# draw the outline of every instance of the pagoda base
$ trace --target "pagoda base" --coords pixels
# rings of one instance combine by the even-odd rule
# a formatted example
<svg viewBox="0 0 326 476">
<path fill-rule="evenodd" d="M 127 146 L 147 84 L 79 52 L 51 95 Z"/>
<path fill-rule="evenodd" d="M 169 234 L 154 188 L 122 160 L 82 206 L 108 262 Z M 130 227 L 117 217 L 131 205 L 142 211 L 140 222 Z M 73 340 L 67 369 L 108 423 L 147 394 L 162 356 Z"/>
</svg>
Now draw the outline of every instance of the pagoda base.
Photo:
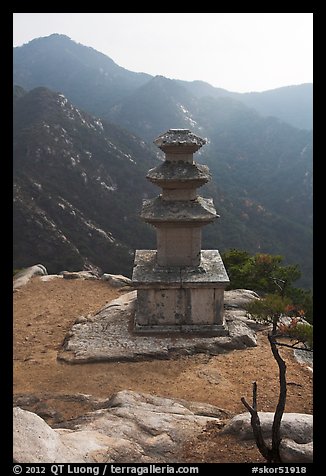
<svg viewBox="0 0 326 476">
<path fill-rule="evenodd" d="M 146 325 L 142 325 L 138 324 L 136 318 L 136 314 L 134 325 L 133 332 L 140 334 L 181 334 L 183 335 L 188 334 L 194 335 L 195 334 L 201 336 L 205 334 L 210 337 L 215 336 L 228 336 L 229 334 L 226 324 L 222 325 L 205 325 L 207 326 L 199 325 L 179 325 L 181 326 L 173 325 L 169 326 L 161 325 L 162 326 L 156 325 L 152 326 Z"/>
<path fill-rule="evenodd" d="M 219 336 L 228 335 L 228 331 L 224 317 L 224 291 L 229 282 L 222 260 L 217 250 L 202 250 L 200 265 L 196 267 L 165 267 L 157 265 L 156 250 L 137 250 L 133 275 L 132 279 L 133 285 L 137 290 L 137 298 L 133 331 L 137 333 L 156 334 L 160 333 L 187 334 L 203 334 L 211 336 Z"/>
</svg>

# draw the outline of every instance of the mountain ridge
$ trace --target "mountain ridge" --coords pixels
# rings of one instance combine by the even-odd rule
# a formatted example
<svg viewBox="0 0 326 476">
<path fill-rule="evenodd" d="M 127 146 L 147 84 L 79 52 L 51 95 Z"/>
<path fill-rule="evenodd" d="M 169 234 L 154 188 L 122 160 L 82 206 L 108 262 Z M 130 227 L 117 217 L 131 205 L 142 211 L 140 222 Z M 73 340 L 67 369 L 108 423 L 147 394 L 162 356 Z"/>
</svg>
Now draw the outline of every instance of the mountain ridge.
<svg viewBox="0 0 326 476">
<path fill-rule="evenodd" d="M 313 125 L 313 113 L 312 109 L 313 95 L 313 87 L 312 83 L 305 83 L 294 85 L 289 85 L 260 92 L 255 91 L 242 93 L 232 92 L 225 89 L 215 87 L 203 81 L 194 81 L 190 82 L 177 80 L 182 84 L 199 99 L 209 95 L 214 98 L 225 97 L 233 98 L 240 101 L 247 106 L 254 109 L 263 116 L 274 116 L 295 127 L 302 129 L 312 129 Z"/>
<path fill-rule="evenodd" d="M 79 44 L 64 35 L 54 34 L 47 37 L 35 39 L 21 47 L 14 48 L 13 67 L 14 83 L 19 85 L 28 90 L 40 86 L 44 86 L 50 89 L 59 91 L 66 95 L 68 99 L 94 114 L 102 114 L 102 109 L 108 108 L 132 89 L 136 88 L 148 80 L 150 76 L 145 73 L 131 72 L 116 64 L 112 59 L 90 47 Z"/>
<path fill-rule="evenodd" d="M 60 90 L 70 100 L 78 106 L 109 119 L 108 110 L 133 91 L 154 77 L 146 73 L 133 72 L 116 64 L 110 57 L 92 48 L 76 42 L 65 35 L 55 33 L 46 37 L 37 38 L 24 45 L 14 48 L 13 70 L 14 82 L 23 87 L 29 89 L 42 85 L 55 90 Z M 312 84 L 291 85 L 260 92 L 239 93 L 213 86 L 206 82 L 199 80 L 192 81 L 178 80 L 170 80 L 183 85 L 194 95 L 200 98 L 206 95 L 213 97 L 227 96 L 241 101 L 248 106 L 252 107 L 265 116 L 273 115 L 297 127 L 312 129 Z M 71 85 L 71 81 L 77 82 L 84 93 L 78 95 Z M 62 52 L 62 58 L 56 56 L 53 46 Z M 286 100 L 285 92 L 290 91 L 292 98 Z M 65 73 L 59 80 L 58 75 L 63 69 Z M 42 72 L 39 68 L 39 64 L 42 59 Z M 106 80 L 109 73 L 112 80 Z M 302 88 L 306 90 L 305 95 L 302 94 Z"/>
</svg>

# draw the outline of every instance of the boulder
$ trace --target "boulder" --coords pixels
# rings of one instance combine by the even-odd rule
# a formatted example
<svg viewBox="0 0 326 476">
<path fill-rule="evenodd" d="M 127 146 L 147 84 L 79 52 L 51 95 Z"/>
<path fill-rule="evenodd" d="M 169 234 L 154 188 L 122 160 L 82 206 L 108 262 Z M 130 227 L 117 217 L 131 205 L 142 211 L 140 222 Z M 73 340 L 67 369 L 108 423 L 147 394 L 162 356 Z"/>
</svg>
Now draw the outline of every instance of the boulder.
<svg viewBox="0 0 326 476">
<path fill-rule="evenodd" d="M 251 290 L 243 289 L 234 289 L 236 290 L 225 291 L 224 296 L 224 304 L 226 309 L 240 308 L 243 309 L 245 304 L 249 303 L 253 300 L 259 299 L 259 295 L 255 292 Z"/>
<path fill-rule="evenodd" d="M 295 358 L 299 363 L 307 365 L 309 370 L 313 371 L 313 352 L 302 349 L 296 348 L 293 353 Z"/>
<path fill-rule="evenodd" d="M 238 319 L 228 320 L 228 325 L 229 333 L 232 338 L 228 343 L 225 343 L 224 348 L 229 350 L 238 349 L 244 349 L 247 347 L 253 347 L 257 345 L 257 341 L 255 332 L 250 329 L 246 323 Z"/>
<path fill-rule="evenodd" d="M 24 285 L 26 285 L 31 278 L 35 276 L 43 276 L 48 274 L 46 269 L 43 265 L 39 264 L 24 269 L 17 273 L 13 278 L 13 289 L 15 290 L 19 288 Z"/>
<path fill-rule="evenodd" d="M 53 429 L 48 425 L 37 415 L 15 406 L 14 411 L 13 454 L 15 462 L 20 463 L 87 463 L 121 461 L 126 462 L 129 460 L 136 462 L 138 458 L 140 462 L 144 462 L 142 448 L 133 442 L 127 439 L 110 437 L 100 432 L 93 430 L 85 430 L 75 431 L 67 429 Z"/>
<path fill-rule="evenodd" d="M 15 461 L 20 462 L 39 463 L 50 462 L 54 463 L 63 461 L 70 462 L 74 462 L 78 457 L 77 452 L 72 449 L 65 446 L 57 432 L 51 429 L 42 418 L 35 414 L 15 406 L 13 413 L 13 454 Z"/>
<path fill-rule="evenodd" d="M 309 414 L 291 413 L 284 413 L 282 418 L 281 427 L 281 438 L 289 438 L 300 444 L 312 442 L 313 438 L 313 415 Z M 251 421 L 250 413 L 243 413 L 233 417 L 225 427 L 223 431 L 225 433 L 238 435 L 241 440 L 253 439 L 253 434 L 250 419 Z M 259 416 L 262 430 L 264 438 L 270 438 L 274 416 L 274 412 L 259 412 Z"/>
<path fill-rule="evenodd" d="M 308 414 L 290 413 L 284 413 L 282 419 L 280 432 L 281 436 L 280 455 L 284 463 L 305 463 L 313 461 L 313 415 Z M 226 425 L 222 431 L 225 434 L 234 434 L 242 440 L 254 439 L 249 413 L 243 413 L 232 418 Z M 272 428 L 274 413 L 270 412 L 259 412 L 259 416 L 261 424 L 262 431 L 267 445 L 271 445 Z"/>
<path fill-rule="evenodd" d="M 113 287 L 120 287 L 131 286 L 132 284 L 132 280 L 122 275 L 118 275 L 108 274 L 104 273 L 101 278 L 102 280 L 106 281 Z"/>
<path fill-rule="evenodd" d="M 212 405 L 154 396 L 125 390 L 117 393 L 106 403 L 106 407 L 89 413 L 75 420 L 69 420 L 64 427 L 52 429 L 37 415 L 19 408 L 14 408 L 14 460 L 19 463 L 30 462 L 28 463 L 110 462 L 122 463 L 127 462 L 156 462 L 165 463 L 178 461 L 180 447 L 186 441 L 202 431 L 209 422 L 219 425 L 228 413 Z"/>
<path fill-rule="evenodd" d="M 172 335 L 141 335 L 132 333 L 132 325 L 137 295 L 135 291 L 131 291 L 112 301 L 96 314 L 78 319 L 66 336 L 64 347 L 58 354 L 58 359 L 73 363 L 108 361 L 133 361 L 156 358 L 162 358 L 169 359 L 176 355 L 188 355 L 198 353 L 205 353 L 213 355 L 230 350 L 256 346 L 257 345 L 255 332 L 240 320 L 229 318 L 228 324 L 229 330 L 229 335 L 224 337 L 194 335 L 190 336 L 178 335 L 177 339 Z"/>
</svg>

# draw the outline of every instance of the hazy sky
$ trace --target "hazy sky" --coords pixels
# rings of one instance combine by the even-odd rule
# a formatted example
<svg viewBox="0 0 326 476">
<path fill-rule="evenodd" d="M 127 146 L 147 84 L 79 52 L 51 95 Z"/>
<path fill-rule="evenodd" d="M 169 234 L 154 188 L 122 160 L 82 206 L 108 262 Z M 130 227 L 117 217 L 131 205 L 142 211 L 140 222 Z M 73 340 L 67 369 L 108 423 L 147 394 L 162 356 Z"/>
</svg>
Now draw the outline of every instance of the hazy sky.
<svg viewBox="0 0 326 476">
<path fill-rule="evenodd" d="M 201 79 L 215 86 L 238 92 L 253 91 L 260 91 L 293 84 L 298 84 L 313 81 L 313 13 L 14 13 L 13 18 L 13 46 L 19 46 L 35 38 L 56 33 L 65 34 L 75 41 L 91 47 L 111 57 L 117 64 L 133 71 L 142 71 L 154 75 L 160 74 L 170 78 L 189 80 Z"/>
</svg>

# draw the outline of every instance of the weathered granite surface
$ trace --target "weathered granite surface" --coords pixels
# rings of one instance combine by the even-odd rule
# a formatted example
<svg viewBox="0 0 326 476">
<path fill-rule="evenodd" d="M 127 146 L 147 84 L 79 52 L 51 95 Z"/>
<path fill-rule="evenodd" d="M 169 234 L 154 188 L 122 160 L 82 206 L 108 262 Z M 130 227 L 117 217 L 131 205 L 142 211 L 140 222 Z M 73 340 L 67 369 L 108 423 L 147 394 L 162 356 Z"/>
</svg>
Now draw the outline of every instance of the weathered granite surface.
<svg viewBox="0 0 326 476">
<path fill-rule="evenodd" d="M 294 349 L 294 356 L 297 361 L 302 364 L 306 364 L 308 368 L 312 371 L 313 371 L 313 352 L 308 351 L 304 349 L 302 349 L 296 348 L 298 349 Z"/>
<path fill-rule="evenodd" d="M 93 273 L 94 272 L 86 271 L 79 271 L 75 272 L 63 271 L 60 274 L 62 275 L 64 279 L 77 279 L 94 280 L 98 279 L 98 276 Z"/>
<path fill-rule="evenodd" d="M 227 422 L 230 416 L 225 410 L 209 404 L 155 396 L 126 390 L 119 392 L 108 399 L 100 399 L 87 395 L 68 395 L 63 398 L 80 400 L 82 398 L 93 403 L 92 407 L 96 411 L 91 411 L 82 416 L 56 425 L 52 428 L 36 414 L 15 406 L 13 412 L 13 451 L 14 461 L 18 463 L 148 463 L 180 463 L 180 449 L 187 440 L 195 438 L 204 430 L 207 424 L 222 428 L 221 433 L 231 433 L 243 439 L 253 438 L 249 414 L 238 415 Z M 311 463 L 313 456 L 312 425 L 312 415 L 289 413 L 285 413 L 282 422 L 282 438 L 280 450 L 283 463 Z M 265 438 L 270 438 L 273 414 L 260 412 Z"/>
<path fill-rule="evenodd" d="M 309 414 L 293 413 L 284 413 L 282 419 L 280 432 L 282 437 L 291 439 L 300 444 L 303 444 L 311 442 L 313 438 L 313 415 Z M 223 433 L 234 434 L 243 440 L 254 438 L 250 420 L 251 420 L 250 414 L 246 412 L 237 415 L 230 420 L 223 430 Z M 274 412 L 259 412 L 260 423 L 264 438 L 270 438 L 272 434 L 272 425 L 274 417 Z"/>
<path fill-rule="evenodd" d="M 209 421 L 219 425 L 228 417 L 228 413 L 221 409 L 212 405 L 175 399 L 159 397 L 130 391 L 121 391 L 114 395 L 101 409 L 89 413 L 75 420 L 71 420 L 57 429 L 52 429 L 36 414 L 14 407 L 14 460 L 19 463 L 57 463 L 86 462 L 90 463 L 101 462 L 131 463 L 154 462 L 178 462 L 180 448 L 183 442 L 199 433 Z"/>
<path fill-rule="evenodd" d="M 157 359 L 168 359 L 176 355 L 189 355 L 197 353 L 207 353 L 213 355 L 235 349 L 243 349 L 257 345 L 255 332 L 247 326 L 245 322 L 229 313 L 228 318 L 229 336 L 213 337 L 195 335 L 175 336 L 167 334 L 163 334 L 147 336 L 134 334 L 132 328 L 136 299 L 136 291 L 132 291 L 109 303 L 95 315 L 84 317 L 83 322 L 75 323 L 66 337 L 64 347 L 58 354 L 58 358 L 70 363 L 94 362 L 99 361 L 131 361 Z"/>
</svg>

